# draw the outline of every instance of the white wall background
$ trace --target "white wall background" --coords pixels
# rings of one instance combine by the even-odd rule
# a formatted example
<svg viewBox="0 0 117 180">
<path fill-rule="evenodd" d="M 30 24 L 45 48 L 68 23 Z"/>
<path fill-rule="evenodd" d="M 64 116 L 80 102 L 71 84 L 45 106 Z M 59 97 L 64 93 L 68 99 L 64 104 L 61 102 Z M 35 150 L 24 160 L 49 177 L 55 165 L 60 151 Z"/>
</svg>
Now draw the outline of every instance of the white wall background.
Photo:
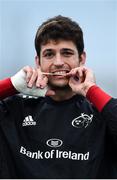
<svg viewBox="0 0 117 180">
<path fill-rule="evenodd" d="M 112 96 L 117 97 L 117 1 L 115 0 L 57 0 L 0 0 L 0 79 L 5 78 L 11 76 L 15 73 L 21 68 L 26 65 L 30 65 L 34 66 L 34 55 L 35 57 L 34 40 L 35 34 L 39 25 L 45 20 L 50 17 L 55 16 L 60 14 L 65 16 L 69 16 L 78 22 L 82 28 L 84 32 L 85 48 L 87 55 L 87 66 L 93 69 L 96 75 L 97 83 L 100 86 L 106 91 L 112 95 Z"/>
</svg>

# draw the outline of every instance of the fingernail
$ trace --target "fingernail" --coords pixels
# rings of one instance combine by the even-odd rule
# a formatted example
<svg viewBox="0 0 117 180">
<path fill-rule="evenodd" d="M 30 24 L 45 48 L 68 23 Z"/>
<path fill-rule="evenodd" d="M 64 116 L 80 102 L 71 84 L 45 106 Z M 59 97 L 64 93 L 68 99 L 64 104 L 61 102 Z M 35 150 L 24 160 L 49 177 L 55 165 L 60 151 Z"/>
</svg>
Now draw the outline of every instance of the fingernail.
<svg viewBox="0 0 117 180">
<path fill-rule="evenodd" d="M 75 76 L 74 79 L 77 81 L 79 81 L 79 77 Z"/>
<path fill-rule="evenodd" d="M 40 84 L 40 89 L 41 89 L 45 88 L 41 85 Z"/>
<path fill-rule="evenodd" d="M 32 84 L 29 83 L 28 86 L 30 89 L 32 86 Z"/>
<path fill-rule="evenodd" d="M 40 87 L 40 84 L 36 84 L 37 87 Z"/>
</svg>

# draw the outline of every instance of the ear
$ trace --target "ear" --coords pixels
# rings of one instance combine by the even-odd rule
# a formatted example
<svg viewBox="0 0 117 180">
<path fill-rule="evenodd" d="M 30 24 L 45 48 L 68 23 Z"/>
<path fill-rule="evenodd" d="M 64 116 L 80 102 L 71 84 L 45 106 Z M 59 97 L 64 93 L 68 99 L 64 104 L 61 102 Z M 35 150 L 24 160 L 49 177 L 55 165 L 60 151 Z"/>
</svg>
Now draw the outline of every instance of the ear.
<svg viewBox="0 0 117 180">
<path fill-rule="evenodd" d="M 35 59 L 35 63 L 37 68 L 41 67 L 40 66 L 40 61 L 38 56 L 36 54 Z"/>
<path fill-rule="evenodd" d="M 83 66 L 85 64 L 86 60 L 86 53 L 84 51 L 80 56 L 80 66 Z"/>
</svg>

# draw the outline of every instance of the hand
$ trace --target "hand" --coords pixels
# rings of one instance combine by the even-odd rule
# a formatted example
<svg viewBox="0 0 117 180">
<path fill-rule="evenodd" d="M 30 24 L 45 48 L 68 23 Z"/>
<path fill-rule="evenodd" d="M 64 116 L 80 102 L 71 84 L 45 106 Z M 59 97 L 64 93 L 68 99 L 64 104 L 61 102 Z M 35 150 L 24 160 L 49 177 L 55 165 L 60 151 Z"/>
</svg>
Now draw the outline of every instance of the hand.
<svg viewBox="0 0 117 180">
<path fill-rule="evenodd" d="M 41 72 L 40 68 L 33 68 L 29 66 L 27 66 L 23 68 L 23 72 L 24 71 L 26 75 L 25 79 L 26 78 L 27 85 L 30 89 L 31 88 L 34 86 L 39 87 L 37 88 L 42 88 L 42 89 L 47 86 L 48 79 L 46 75 L 45 77 Z"/>
<path fill-rule="evenodd" d="M 69 77 L 70 75 L 69 84 L 69 85 L 75 93 L 80 94 L 86 97 L 87 92 L 91 86 L 95 85 L 96 84 L 95 79 L 94 72 L 93 74 L 92 70 L 83 66 L 81 67 L 75 68 L 71 70 L 68 74 Z"/>
<path fill-rule="evenodd" d="M 55 92 L 51 90 L 49 90 L 47 86 L 48 78 L 44 75 L 42 75 L 40 68 L 36 69 L 32 68 L 33 67 L 26 66 L 17 73 L 12 77 L 11 78 L 12 83 L 14 87 L 15 87 L 18 92 L 29 95 L 36 96 L 46 96 L 44 95 L 50 96 L 55 95 Z"/>
</svg>

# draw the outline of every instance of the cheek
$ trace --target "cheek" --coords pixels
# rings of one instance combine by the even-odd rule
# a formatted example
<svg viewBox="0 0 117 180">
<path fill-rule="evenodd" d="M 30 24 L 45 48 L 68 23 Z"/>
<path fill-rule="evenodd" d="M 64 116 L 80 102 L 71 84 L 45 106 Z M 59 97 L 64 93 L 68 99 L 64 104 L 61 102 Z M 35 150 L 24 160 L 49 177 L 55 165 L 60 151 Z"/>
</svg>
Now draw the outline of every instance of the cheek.
<svg viewBox="0 0 117 180">
<path fill-rule="evenodd" d="M 44 61 L 40 64 L 41 70 L 41 71 L 46 72 L 48 72 L 51 65 L 51 63 L 45 62 Z"/>
<path fill-rule="evenodd" d="M 41 71 L 43 72 L 47 72 L 48 68 L 47 66 L 41 66 Z"/>
<path fill-rule="evenodd" d="M 71 68 L 75 68 L 80 66 L 79 60 L 75 60 L 77 59 L 70 61 L 69 64 Z"/>
</svg>

